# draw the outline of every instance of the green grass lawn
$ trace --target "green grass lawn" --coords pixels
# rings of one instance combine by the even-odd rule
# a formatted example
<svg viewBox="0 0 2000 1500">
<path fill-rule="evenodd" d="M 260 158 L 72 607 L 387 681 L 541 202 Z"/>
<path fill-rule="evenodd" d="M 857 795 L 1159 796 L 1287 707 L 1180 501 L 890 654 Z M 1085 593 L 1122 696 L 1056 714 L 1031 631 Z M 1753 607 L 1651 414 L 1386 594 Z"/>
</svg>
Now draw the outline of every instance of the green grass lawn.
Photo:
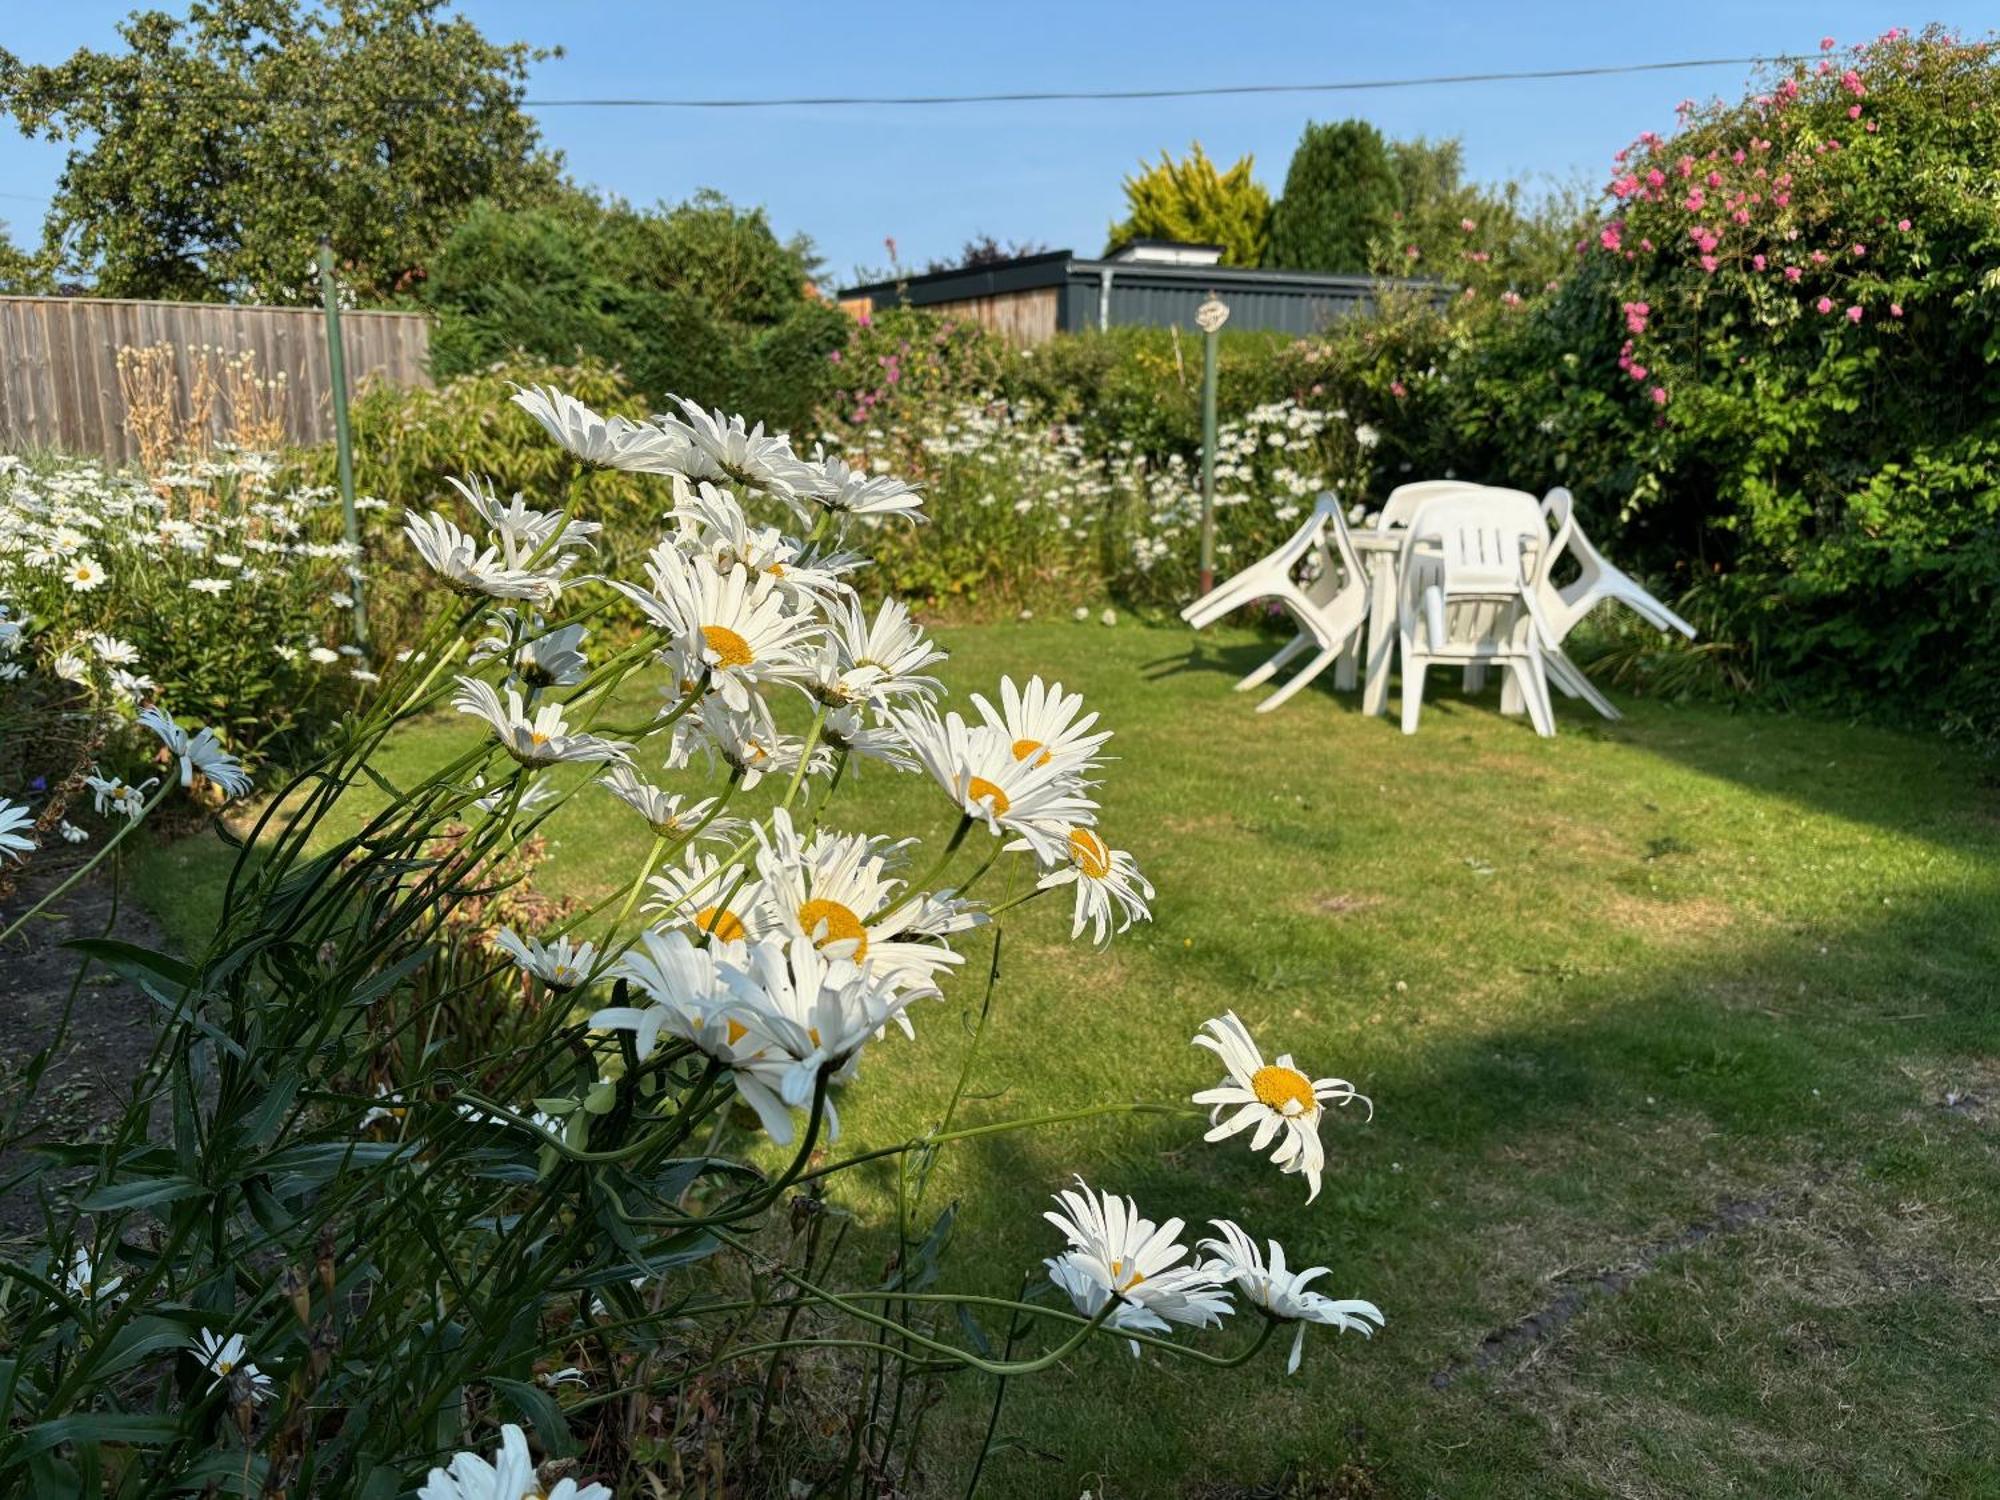
<svg viewBox="0 0 2000 1500">
<path fill-rule="evenodd" d="M 1978 765 L 1943 742 L 1812 720 L 1639 704 L 1610 726 L 1560 704 L 1562 736 L 1547 743 L 1482 701 L 1439 693 L 1415 739 L 1319 691 L 1266 719 L 1229 688 L 1269 645 L 1168 629 L 1031 624 L 947 630 L 955 694 L 1038 668 L 1084 691 L 1118 733 L 1104 798 L 1106 831 L 1158 884 L 1157 918 L 1102 953 L 1070 944 L 1057 897 L 1008 918 L 1005 975 L 965 1122 L 1193 1092 L 1217 1072 L 1188 1042 L 1203 1020 L 1233 1007 L 1269 1049 L 1353 1081 L 1377 1106 L 1327 1121 L 1328 1179 L 1317 1203 L 1239 1143 L 1204 1146 L 1196 1120 L 1108 1120 L 968 1143 L 945 1157 L 932 1194 L 962 1205 L 945 1284 L 1008 1297 L 1057 1243 L 1039 1213 L 1074 1170 L 1164 1216 L 1231 1216 L 1334 1272 L 1319 1289 L 1379 1302 L 1389 1325 L 1372 1343 L 1315 1333 L 1298 1377 L 1282 1378 L 1283 1350 L 1223 1375 L 1102 1342 L 1046 1377 L 1015 1386 L 983 1496 L 1188 1496 L 1289 1495 L 1994 1495 L 2000 1484 L 2000 819 Z M 908 1137 L 936 1118 L 964 1054 L 979 984 L 967 979 L 917 1015 L 918 1041 L 877 1046 L 843 1101 L 841 1153 Z M 610 800 L 579 799 L 555 823 L 548 886 L 592 894 L 628 878 L 650 836 Z M 195 944 L 211 929 L 224 850 L 200 838 L 148 852 L 140 874 L 172 936 Z M 871 767 L 836 805 L 841 823 L 936 838 L 951 815 L 927 784 Z M 986 1410 L 973 1398 L 939 1412 L 934 1493 L 957 1495 Z M 473 731 L 443 719 L 396 744 L 387 771 L 442 763 Z M 844 1176 L 857 1214 L 881 1222 L 887 1174 Z"/>
</svg>

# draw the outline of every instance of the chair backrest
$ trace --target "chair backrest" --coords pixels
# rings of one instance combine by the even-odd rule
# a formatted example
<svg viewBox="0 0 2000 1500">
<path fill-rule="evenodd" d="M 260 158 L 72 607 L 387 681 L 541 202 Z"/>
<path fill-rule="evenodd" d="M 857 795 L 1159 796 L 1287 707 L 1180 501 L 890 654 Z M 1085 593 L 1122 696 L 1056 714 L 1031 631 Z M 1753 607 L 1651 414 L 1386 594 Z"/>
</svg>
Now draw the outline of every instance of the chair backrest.
<svg viewBox="0 0 2000 1500">
<path fill-rule="evenodd" d="M 1480 486 L 1466 481 L 1452 480 L 1415 481 L 1399 486 L 1390 493 L 1375 523 L 1379 531 L 1407 525 L 1422 506 L 1432 499 L 1479 490 Z"/>
<path fill-rule="evenodd" d="M 1350 579 L 1359 580 L 1366 576 L 1360 559 L 1354 548 L 1346 516 L 1343 512 L 1336 492 L 1324 491 L 1318 497 L 1315 508 L 1315 515 L 1324 517 L 1326 524 L 1321 545 L 1330 537 L 1332 557 L 1343 568 Z"/>
<path fill-rule="evenodd" d="M 1547 531 L 1540 507 L 1532 497 L 1518 491 L 1482 489 L 1471 492 L 1430 497 L 1411 518 L 1403 548 L 1401 573 L 1413 581 L 1421 570 L 1415 566 L 1419 549 L 1441 562 L 1444 592 L 1515 592 L 1532 584 L 1547 555 Z M 1531 568 L 1524 548 L 1530 544 L 1537 550 Z"/>
</svg>

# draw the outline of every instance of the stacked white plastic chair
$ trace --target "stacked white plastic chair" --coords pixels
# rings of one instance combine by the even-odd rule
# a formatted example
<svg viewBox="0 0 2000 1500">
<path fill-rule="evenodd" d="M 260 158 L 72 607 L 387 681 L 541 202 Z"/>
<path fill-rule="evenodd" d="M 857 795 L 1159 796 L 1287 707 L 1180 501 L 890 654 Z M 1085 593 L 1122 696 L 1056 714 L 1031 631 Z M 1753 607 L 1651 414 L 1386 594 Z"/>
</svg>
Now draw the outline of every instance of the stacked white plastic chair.
<svg viewBox="0 0 2000 1500">
<path fill-rule="evenodd" d="M 1567 535 L 1566 551 L 1577 560 L 1581 574 L 1559 590 L 1545 581 L 1540 602 L 1554 640 L 1560 644 L 1579 621 L 1601 602 L 1612 601 L 1624 604 L 1662 631 L 1674 630 L 1693 640 L 1696 629 L 1604 558 L 1573 517 L 1573 498 L 1566 488 L 1552 489 L 1541 505 L 1548 524 Z"/>
<path fill-rule="evenodd" d="M 1546 657 L 1552 647 L 1537 596 L 1553 552 L 1538 503 L 1521 492 L 1480 489 L 1426 498 L 1411 517 L 1400 555 L 1398 611 L 1403 733 L 1417 732 L 1426 673 L 1433 664 L 1496 666 L 1507 669 L 1538 735 L 1552 736 L 1555 726 L 1548 691 Z"/>
<path fill-rule="evenodd" d="M 1336 496 L 1322 493 L 1310 517 L 1286 543 L 1182 610 L 1182 619 L 1199 630 L 1233 610 L 1261 600 L 1275 601 L 1291 615 L 1298 629 L 1293 639 L 1236 685 L 1239 692 L 1260 686 L 1310 648 L 1317 648 L 1310 660 L 1257 708 L 1266 713 L 1281 706 L 1343 655 L 1366 623 L 1367 584 Z M 1317 575 L 1303 585 L 1293 576 L 1308 559 L 1317 557 Z"/>
</svg>

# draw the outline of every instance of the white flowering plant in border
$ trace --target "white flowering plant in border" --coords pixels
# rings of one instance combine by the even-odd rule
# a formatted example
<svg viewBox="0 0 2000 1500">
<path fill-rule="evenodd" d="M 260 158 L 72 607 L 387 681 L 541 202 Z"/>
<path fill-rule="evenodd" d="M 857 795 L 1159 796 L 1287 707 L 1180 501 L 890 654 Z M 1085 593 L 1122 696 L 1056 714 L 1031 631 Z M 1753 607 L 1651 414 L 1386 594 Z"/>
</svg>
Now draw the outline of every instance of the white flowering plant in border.
<svg viewBox="0 0 2000 1500">
<path fill-rule="evenodd" d="M 1330 1300 L 1232 1224 L 1203 1245 L 1079 1179 L 1048 1218 L 1063 1240 L 1031 1296 L 945 1291 L 934 1284 L 953 1217 L 924 1207 L 935 1161 L 959 1141 L 1056 1122 L 958 1120 L 995 1000 L 1007 916 L 1039 900 L 1103 943 L 1148 916 L 1153 887 L 1098 820 L 1109 733 L 1080 696 L 1035 676 L 951 709 L 930 670 L 943 655 L 900 604 L 864 609 L 850 582 L 864 534 L 922 520 L 910 487 L 797 454 L 783 436 L 689 403 L 648 423 L 604 420 L 561 392 L 535 388 L 516 398 L 577 459 L 658 477 L 669 527 L 635 579 L 596 573 L 597 526 L 565 504 L 462 486 L 469 514 L 408 516 L 409 559 L 437 577 L 437 608 L 420 638 L 316 760 L 252 811 L 212 939 L 185 958 L 88 938 L 72 946 L 151 995 L 167 1020 L 126 1111 L 100 1144 L 52 1152 L 90 1173 L 29 1264 L 1 1263 L 0 1486 L 84 1487 L 115 1472 L 121 1495 L 166 1495 L 210 1482 L 314 1496 L 640 1494 L 639 1470 L 661 1444 L 724 1445 L 737 1472 L 841 1495 L 917 1469 L 923 1420 L 940 1380 L 983 1375 L 1000 1394 L 1100 1338 L 1216 1367 L 1246 1363 L 1282 1327 L 1296 1363 L 1306 1322 L 1367 1332 L 1381 1320 L 1371 1303 Z M 452 911 L 487 894 L 480 873 L 578 798 L 651 834 L 646 855 L 605 899 L 532 931 L 499 931 L 479 973 L 433 965 Z M 1233 1014 L 1201 1036 L 1228 1076 L 1190 1100 L 1088 1106 L 1058 1118 L 1215 1109 L 1211 1140 L 1239 1134 L 1318 1190 L 1323 1118 L 1360 1096 L 1264 1052 Z M 969 982 L 974 1024 L 950 1101 L 931 1128 L 902 1144 L 841 1154 L 837 1102 L 878 1055 L 938 1042 L 937 1001 Z M 860 759 L 925 782 L 947 834 L 939 843 L 826 827 L 828 805 Z M 199 779 L 234 797 L 248 781 L 211 732 L 150 707 L 139 719 L 165 752 L 157 786 L 102 789 L 135 828 L 160 800 Z M 888 1277 L 843 1269 L 839 1177 L 871 1162 L 897 1173 L 897 1250 Z M 853 1412 L 829 1452 L 765 1441 L 786 1373 L 813 1351 Z M 397 786 L 372 763 L 399 725 L 442 712 L 463 728 L 461 753 L 426 777 Z M 517 974 L 529 999 L 499 1032 L 463 1023 L 499 974 Z M 612 599 L 635 603 L 647 626 L 631 641 L 599 650 L 590 626 Z M 383 795 L 358 828 L 329 815 L 363 781 Z M 539 1475 L 525 1430 L 550 1460 L 587 1459 L 592 1475 Z M 1248 1322 L 1228 1353 L 1195 1346 L 1202 1330 Z M 0 808 L 0 859 L 23 835 Z M 978 1319 L 1008 1322 L 999 1353 Z"/>
<path fill-rule="evenodd" d="M 310 741 L 372 682 L 376 669 L 353 640 L 352 597 L 359 565 L 341 534 L 338 499 L 331 489 L 294 484 L 267 455 L 235 451 L 142 479 L 76 459 L 27 460 L 0 454 L 0 603 L 12 625 L 0 634 L 0 698 L 38 688 L 38 702 L 56 697 L 110 719 L 130 720 L 145 705 L 160 703 L 195 712 L 239 753 Z M 137 765 L 106 765 L 111 771 L 138 772 Z M 125 745 L 106 746 L 107 763 Z"/>
</svg>

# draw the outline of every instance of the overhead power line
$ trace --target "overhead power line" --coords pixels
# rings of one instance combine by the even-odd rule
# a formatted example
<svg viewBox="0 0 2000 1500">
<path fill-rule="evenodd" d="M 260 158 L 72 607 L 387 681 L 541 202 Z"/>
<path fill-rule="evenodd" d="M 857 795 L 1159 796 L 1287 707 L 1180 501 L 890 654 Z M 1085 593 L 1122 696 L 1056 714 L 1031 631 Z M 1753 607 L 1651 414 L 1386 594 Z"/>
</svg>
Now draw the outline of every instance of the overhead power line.
<svg viewBox="0 0 2000 1500">
<path fill-rule="evenodd" d="M 1768 57 L 1717 57 L 1630 64 L 1432 75 L 1309 83 L 1247 84 L 1105 90 L 1043 90 L 961 94 L 853 96 L 839 95 L 750 98 L 590 97 L 523 98 L 524 108 L 761 109 L 799 107 L 942 106 L 1058 102 L 1109 102 L 1261 95 L 1314 94 L 1613 76 L 1796 61 L 1795 55 L 1780 54 Z"/>
</svg>

